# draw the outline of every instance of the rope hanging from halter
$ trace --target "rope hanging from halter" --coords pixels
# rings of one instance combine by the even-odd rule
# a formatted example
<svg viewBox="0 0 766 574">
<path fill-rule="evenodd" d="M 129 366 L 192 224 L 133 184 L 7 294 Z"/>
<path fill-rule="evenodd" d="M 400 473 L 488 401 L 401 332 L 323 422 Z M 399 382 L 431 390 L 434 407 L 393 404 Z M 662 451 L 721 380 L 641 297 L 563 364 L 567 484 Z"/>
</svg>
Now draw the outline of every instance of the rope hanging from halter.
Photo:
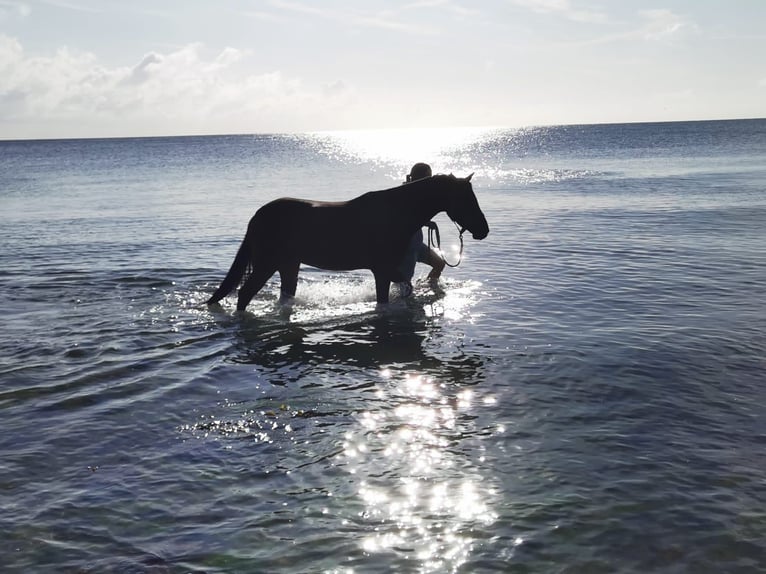
<svg viewBox="0 0 766 574">
<path fill-rule="evenodd" d="M 461 263 L 463 254 L 463 233 L 465 232 L 465 228 L 461 228 L 454 220 L 453 222 L 458 230 L 459 234 L 459 241 L 460 245 L 458 258 L 457 262 L 453 264 L 448 262 L 441 248 L 440 232 L 438 226 L 435 222 L 431 221 L 427 224 L 429 230 L 428 233 L 428 245 L 430 249 L 435 245 L 439 255 L 447 266 L 453 268 L 457 267 Z"/>
</svg>

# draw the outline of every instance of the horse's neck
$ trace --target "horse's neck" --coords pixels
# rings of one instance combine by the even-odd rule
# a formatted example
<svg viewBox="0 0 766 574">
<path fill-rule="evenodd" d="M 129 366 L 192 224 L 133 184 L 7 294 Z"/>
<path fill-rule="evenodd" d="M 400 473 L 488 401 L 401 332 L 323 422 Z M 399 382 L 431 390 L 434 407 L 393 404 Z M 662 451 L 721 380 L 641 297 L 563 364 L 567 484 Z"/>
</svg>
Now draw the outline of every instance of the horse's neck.
<svg viewBox="0 0 766 574">
<path fill-rule="evenodd" d="M 446 190 L 434 185 L 425 185 L 415 189 L 410 192 L 415 200 L 412 204 L 411 210 L 420 225 L 423 225 L 432 219 L 436 214 L 447 210 L 448 200 L 448 194 Z"/>
</svg>

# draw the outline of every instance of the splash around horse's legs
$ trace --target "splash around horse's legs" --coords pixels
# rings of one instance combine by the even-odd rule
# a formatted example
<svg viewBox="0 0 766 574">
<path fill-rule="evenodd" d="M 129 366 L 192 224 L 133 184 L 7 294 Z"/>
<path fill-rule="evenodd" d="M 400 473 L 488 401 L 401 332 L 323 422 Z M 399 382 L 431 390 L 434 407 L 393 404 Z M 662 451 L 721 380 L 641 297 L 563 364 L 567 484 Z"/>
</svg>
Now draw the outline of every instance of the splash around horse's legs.
<svg viewBox="0 0 766 574">
<path fill-rule="evenodd" d="M 279 306 L 286 309 L 291 309 L 295 302 L 295 296 L 282 292 L 280 292 L 280 296 L 278 300 Z"/>
<path fill-rule="evenodd" d="M 258 291 L 261 289 L 276 270 L 272 268 L 264 268 L 254 268 L 252 273 L 239 290 L 237 306 L 237 311 L 244 311 L 249 303 Z"/>
<path fill-rule="evenodd" d="M 433 278 L 429 276 L 427 279 L 428 284 L 434 293 L 435 294 L 440 296 L 445 294 L 445 290 L 442 286 L 438 277 Z"/>
</svg>

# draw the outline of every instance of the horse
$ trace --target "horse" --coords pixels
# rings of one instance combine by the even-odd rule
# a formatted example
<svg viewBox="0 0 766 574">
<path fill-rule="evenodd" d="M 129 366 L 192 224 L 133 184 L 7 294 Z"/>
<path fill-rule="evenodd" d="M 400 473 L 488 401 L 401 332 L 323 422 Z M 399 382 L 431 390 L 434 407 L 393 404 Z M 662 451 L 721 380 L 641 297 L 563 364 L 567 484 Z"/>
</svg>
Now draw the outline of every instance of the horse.
<svg viewBox="0 0 766 574">
<path fill-rule="evenodd" d="M 347 201 L 333 202 L 288 198 L 275 199 L 259 208 L 249 222 L 246 233 L 228 273 L 218 288 L 206 303 L 214 305 L 236 288 L 250 267 L 252 271 L 239 288 L 237 310 L 244 311 L 251 300 L 276 271 L 280 276 L 282 297 L 295 297 L 300 264 L 333 271 L 363 269 L 371 270 L 375 279 L 376 299 L 379 304 L 389 303 L 390 283 L 406 280 L 397 269 L 415 232 L 430 221 L 437 214 L 444 211 L 461 228 L 460 235 L 469 230 L 474 239 L 483 240 L 489 233 L 488 223 L 479 205 L 470 182 L 472 174 L 462 179 L 452 175 L 437 174 L 433 176 L 385 190 L 371 191 Z"/>
</svg>

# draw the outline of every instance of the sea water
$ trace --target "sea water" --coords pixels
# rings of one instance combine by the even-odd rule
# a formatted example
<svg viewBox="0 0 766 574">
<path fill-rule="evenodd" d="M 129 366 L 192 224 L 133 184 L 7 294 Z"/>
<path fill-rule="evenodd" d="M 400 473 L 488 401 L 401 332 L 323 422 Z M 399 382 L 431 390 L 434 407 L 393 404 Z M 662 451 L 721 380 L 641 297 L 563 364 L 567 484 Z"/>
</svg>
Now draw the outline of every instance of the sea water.
<svg viewBox="0 0 766 574">
<path fill-rule="evenodd" d="M 224 573 L 766 572 L 766 120 L 737 121 L 546 127 L 509 130 L 394 130 L 287 135 L 0 142 L 0 429 L 0 558 L 4 572 Z M 414 296 L 377 307 L 371 273 L 302 270 L 295 302 L 280 304 L 277 278 L 260 291 L 245 314 L 235 312 L 235 296 L 210 309 L 203 305 L 228 270 L 253 212 L 280 195 L 340 201 L 399 184 L 415 161 L 430 162 L 435 172 L 469 174 L 492 231 L 483 242 L 467 239 L 462 264 L 445 272 L 437 290 L 423 280 L 428 268 L 418 267 Z M 442 247 L 451 262 L 457 259 L 457 232 L 441 214 Z"/>
</svg>

